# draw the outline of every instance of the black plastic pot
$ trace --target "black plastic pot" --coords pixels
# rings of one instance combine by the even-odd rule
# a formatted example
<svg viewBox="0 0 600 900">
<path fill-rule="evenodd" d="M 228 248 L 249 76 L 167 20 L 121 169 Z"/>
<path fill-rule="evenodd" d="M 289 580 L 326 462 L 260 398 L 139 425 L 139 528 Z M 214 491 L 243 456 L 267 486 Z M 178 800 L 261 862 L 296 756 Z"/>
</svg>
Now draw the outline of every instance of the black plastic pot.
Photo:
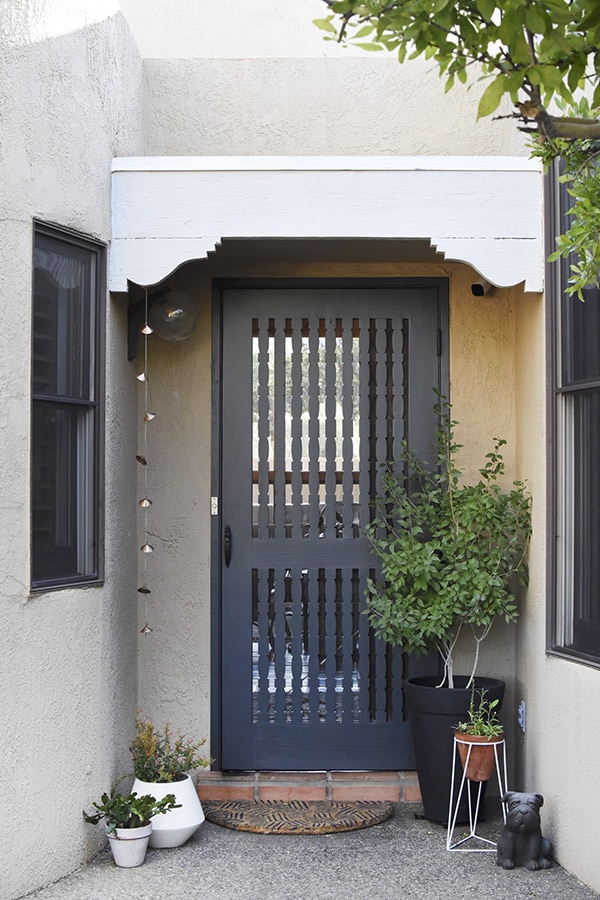
<svg viewBox="0 0 600 900">
<path fill-rule="evenodd" d="M 413 744 L 425 817 L 432 821 L 446 824 L 448 820 L 454 739 L 453 726 L 467 717 L 471 694 L 471 688 L 466 689 L 467 677 L 457 676 L 454 689 L 435 687 L 439 680 L 434 677 L 423 677 L 408 679 L 404 684 L 405 697 L 410 719 Z M 476 690 L 483 688 L 487 691 L 486 700 L 498 700 L 500 709 L 504 695 L 505 682 L 495 679 L 479 677 L 475 679 Z M 465 790 L 456 822 L 468 822 L 468 798 Z M 457 780 L 462 777 L 462 768 L 457 754 L 456 767 Z"/>
</svg>

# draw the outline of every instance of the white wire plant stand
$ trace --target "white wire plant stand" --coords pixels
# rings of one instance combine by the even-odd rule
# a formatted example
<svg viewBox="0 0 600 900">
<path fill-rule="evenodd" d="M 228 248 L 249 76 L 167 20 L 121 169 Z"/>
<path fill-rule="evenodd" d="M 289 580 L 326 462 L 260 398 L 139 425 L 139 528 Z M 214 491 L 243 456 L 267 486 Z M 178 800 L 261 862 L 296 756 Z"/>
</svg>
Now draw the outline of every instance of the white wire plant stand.
<svg viewBox="0 0 600 900">
<path fill-rule="evenodd" d="M 466 775 L 471 754 L 473 748 L 483 746 L 479 744 L 473 744 L 455 735 L 454 742 L 447 836 L 446 847 L 447 851 L 496 852 L 496 842 L 477 834 L 477 826 L 480 812 L 484 781 L 471 781 Z M 506 752 L 506 741 L 502 739 L 491 744 L 490 749 L 493 748 L 496 774 L 501 798 L 508 790 Z M 469 819 L 468 823 L 469 833 L 456 840 L 454 836 L 460 805 L 465 789 L 467 793 L 468 813 Z M 467 752 L 458 789 L 455 797 L 455 789 L 457 778 L 457 751 L 459 743 L 467 746 Z M 501 802 L 503 821 L 506 822 L 506 812 L 505 803 Z M 472 846 L 476 841 L 485 846 Z"/>
</svg>

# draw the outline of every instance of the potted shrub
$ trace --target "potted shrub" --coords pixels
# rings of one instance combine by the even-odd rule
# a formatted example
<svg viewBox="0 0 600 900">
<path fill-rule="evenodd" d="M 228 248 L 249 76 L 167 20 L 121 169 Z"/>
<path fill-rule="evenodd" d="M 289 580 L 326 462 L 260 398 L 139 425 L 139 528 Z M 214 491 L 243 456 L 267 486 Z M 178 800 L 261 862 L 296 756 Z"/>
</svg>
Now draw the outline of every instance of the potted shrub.
<svg viewBox="0 0 600 900">
<path fill-rule="evenodd" d="M 490 700 L 486 699 L 487 690 L 483 689 L 477 692 L 473 686 L 467 721 L 458 722 L 454 728 L 454 734 L 463 768 L 466 778 L 472 781 L 483 782 L 489 780 L 496 767 L 495 745 L 504 740 L 504 731 L 497 715 L 498 699 Z M 480 701 L 475 705 L 476 692 Z"/>
<path fill-rule="evenodd" d="M 464 483 L 455 458 L 461 447 L 454 439 L 455 422 L 451 417 L 451 406 L 442 396 L 434 408 L 438 421 L 436 466 L 420 461 L 404 444 L 396 473 L 390 464 L 383 475 L 383 491 L 377 501 L 374 518 L 366 530 L 372 549 L 380 564 L 380 577 L 368 581 L 367 610 L 375 635 L 413 655 L 437 649 L 441 663 L 440 675 L 406 680 L 405 689 L 425 815 L 435 821 L 446 822 L 453 747 L 451 724 L 467 713 L 481 645 L 496 619 L 517 620 L 516 588 L 527 583 L 526 553 L 531 530 L 530 500 L 523 482 L 514 481 L 509 490 L 503 490 L 504 462 L 500 451 L 505 442 L 497 438 L 475 484 Z M 468 676 L 455 676 L 453 654 L 460 633 L 468 629 L 474 640 L 473 662 Z M 476 687 L 486 689 L 490 700 L 502 701 L 505 686 L 500 680 L 476 678 Z"/>
<path fill-rule="evenodd" d="M 136 867 L 143 863 L 152 829 L 152 820 L 155 816 L 165 814 L 176 807 L 176 800 L 173 794 L 167 794 L 159 800 L 148 794 L 139 796 L 135 791 L 126 796 L 113 790 L 110 795 L 106 793 L 102 794 L 100 803 L 93 803 L 96 812 L 89 814 L 83 811 L 84 821 L 95 825 L 102 820 L 106 820 L 106 831 L 115 863 L 121 867 Z"/>
<path fill-rule="evenodd" d="M 160 797 L 173 793 L 179 806 L 155 822 L 150 839 L 150 847 L 174 847 L 182 845 L 196 830 L 204 820 L 204 813 L 195 787 L 189 772 L 197 768 L 209 765 L 211 761 L 199 752 L 205 742 L 204 738 L 196 743 L 182 735 L 173 735 L 168 722 L 160 732 L 151 721 L 144 720 L 138 712 L 135 734 L 130 744 L 135 779 L 133 789 Z"/>
</svg>

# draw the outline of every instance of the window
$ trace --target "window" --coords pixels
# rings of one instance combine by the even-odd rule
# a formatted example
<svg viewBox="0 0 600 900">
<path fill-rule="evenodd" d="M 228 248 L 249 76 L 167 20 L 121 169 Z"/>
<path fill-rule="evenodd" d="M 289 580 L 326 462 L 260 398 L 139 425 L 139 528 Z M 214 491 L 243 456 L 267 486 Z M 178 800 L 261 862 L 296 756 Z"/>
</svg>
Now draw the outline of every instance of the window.
<svg viewBox="0 0 600 900">
<path fill-rule="evenodd" d="M 104 248 L 101 244 L 37 222 L 34 227 L 33 292 L 32 403 L 31 498 L 31 536 L 32 590 L 39 590 L 101 580 L 101 483 L 103 424 L 102 350 Z"/>
<path fill-rule="evenodd" d="M 555 500 L 553 513 L 555 541 L 553 552 L 553 630 L 551 645 L 553 650 L 591 662 L 600 662 L 600 290 L 592 288 L 585 291 L 585 303 L 564 293 L 568 277 L 569 261 L 555 264 L 552 282 L 553 380 L 553 407 L 551 419 L 553 426 Z M 568 198 L 564 184 L 554 189 L 555 229 L 564 227 Z"/>
</svg>

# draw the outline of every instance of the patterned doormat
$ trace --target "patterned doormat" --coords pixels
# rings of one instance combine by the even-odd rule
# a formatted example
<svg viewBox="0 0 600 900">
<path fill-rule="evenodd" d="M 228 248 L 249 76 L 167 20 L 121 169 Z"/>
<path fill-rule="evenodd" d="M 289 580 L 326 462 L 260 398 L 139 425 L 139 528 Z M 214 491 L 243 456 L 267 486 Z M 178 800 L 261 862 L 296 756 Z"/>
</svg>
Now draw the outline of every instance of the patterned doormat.
<svg viewBox="0 0 600 900">
<path fill-rule="evenodd" d="M 395 804 L 391 802 L 357 801 L 321 801 L 237 800 L 209 801 L 202 801 L 206 820 L 230 829 L 257 833 L 296 834 L 326 834 L 361 829 L 381 823 L 393 814 Z"/>
</svg>

